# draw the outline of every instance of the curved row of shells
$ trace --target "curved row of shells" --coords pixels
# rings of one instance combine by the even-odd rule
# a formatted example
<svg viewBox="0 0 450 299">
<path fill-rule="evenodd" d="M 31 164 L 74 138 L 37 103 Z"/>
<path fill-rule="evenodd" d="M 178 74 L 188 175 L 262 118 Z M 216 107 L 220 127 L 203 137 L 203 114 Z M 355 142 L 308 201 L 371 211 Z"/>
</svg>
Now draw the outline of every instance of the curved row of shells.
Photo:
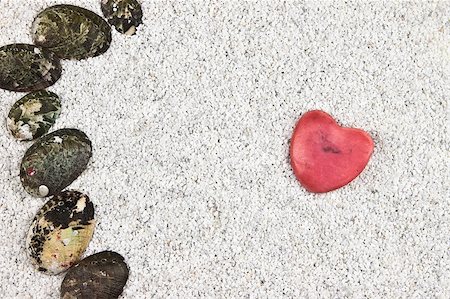
<svg viewBox="0 0 450 299">
<path fill-rule="evenodd" d="M 58 274 L 69 269 L 61 286 L 61 298 L 118 298 L 122 292 L 129 275 L 129 269 L 121 254 L 109 251 L 101 252 L 80 260 L 93 235 L 95 226 L 94 205 L 87 195 L 75 190 L 64 190 L 85 170 L 92 155 L 92 145 L 85 133 L 76 129 L 61 129 L 47 134 L 61 113 L 61 101 L 58 95 L 45 89 L 58 81 L 62 72 L 61 59 L 84 59 L 97 56 L 107 51 L 111 43 L 111 24 L 121 33 L 133 35 L 142 21 L 142 12 L 140 4 L 135 0 L 101 0 L 101 9 L 107 21 L 93 12 L 75 5 L 56 5 L 46 8 L 37 15 L 33 22 L 31 31 L 33 44 L 12 44 L 0 47 L 0 89 L 19 92 L 30 92 L 13 104 L 7 118 L 7 128 L 14 137 L 21 141 L 37 140 L 24 154 L 20 167 L 20 180 L 26 192 L 35 197 L 50 197 L 37 213 L 32 222 L 27 235 L 26 248 L 32 263 L 39 271 L 51 274 Z"/>
</svg>

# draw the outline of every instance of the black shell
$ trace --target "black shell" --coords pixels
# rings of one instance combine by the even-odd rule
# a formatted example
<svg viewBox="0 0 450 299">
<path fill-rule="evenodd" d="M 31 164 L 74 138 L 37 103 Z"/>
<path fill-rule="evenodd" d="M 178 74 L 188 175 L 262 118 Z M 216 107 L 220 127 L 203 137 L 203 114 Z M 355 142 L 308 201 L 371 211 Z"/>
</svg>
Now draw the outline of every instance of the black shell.
<svg viewBox="0 0 450 299">
<path fill-rule="evenodd" d="M 92 237 L 95 225 L 94 214 L 94 207 L 88 196 L 80 192 L 71 190 L 66 190 L 48 200 L 37 213 L 31 225 L 28 233 L 26 246 L 30 257 L 34 266 L 40 271 L 50 274 L 57 274 L 68 269 L 71 266 L 78 261 L 88 245 Z"/>
<path fill-rule="evenodd" d="M 111 29 L 108 23 L 98 15 L 91 11 L 74 5 L 56 5 L 47 8 L 38 14 L 33 22 L 31 31 L 33 42 L 37 45 L 50 49 L 63 59 L 82 59 L 97 56 L 107 51 L 111 42 Z"/>
<path fill-rule="evenodd" d="M 62 70 L 59 58 L 52 52 L 46 49 L 34 45 L 24 44 L 10 44 L 0 48 L 0 88 L 13 91 L 24 92 L 36 91 L 52 85 L 60 78 Z"/>
<path fill-rule="evenodd" d="M 30 194 L 37 197 L 43 197 L 56 194 L 72 183 L 85 169 L 92 154 L 92 147 L 91 142 L 84 133 L 76 129 L 61 129 L 39 138 L 26 152 L 22 160 L 20 168 L 20 176 L 22 184 L 26 191 Z"/>
<path fill-rule="evenodd" d="M 136 33 L 136 28 L 142 23 L 142 19 L 143 15 L 141 6 L 138 1 L 134 0 L 102 0 L 101 5 L 102 11 L 105 17 L 111 25 L 115 27 L 118 32 L 128 35 L 132 35 Z"/>
<path fill-rule="evenodd" d="M 67 273 L 61 285 L 61 298 L 64 299 L 109 299 L 118 298 L 122 292 L 129 276 L 129 269 L 123 258 L 120 254 L 110 251 L 104 251 L 90 256 L 84 259 L 70 269 Z"/>
</svg>

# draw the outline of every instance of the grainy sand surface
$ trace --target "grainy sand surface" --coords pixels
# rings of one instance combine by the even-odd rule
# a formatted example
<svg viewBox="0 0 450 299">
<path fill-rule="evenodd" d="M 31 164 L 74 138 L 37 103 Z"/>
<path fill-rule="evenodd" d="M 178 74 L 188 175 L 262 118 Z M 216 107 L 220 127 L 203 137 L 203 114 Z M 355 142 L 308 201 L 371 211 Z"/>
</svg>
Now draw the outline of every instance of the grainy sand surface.
<svg viewBox="0 0 450 299">
<path fill-rule="evenodd" d="M 143 1 L 144 21 L 136 36 L 128 37 L 114 32 L 112 45 L 105 55 L 83 61 L 63 61 L 63 77 L 50 89 L 62 98 L 62 113 L 52 130 L 67 127 L 79 128 L 92 139 L 94 152 L 88 168 L 70 187 L 88 193 L 95 205 L 98 224 L 86 255 L 108 249 L 124 254 L 132 272 L 122 298 L 192 298 L 449 298 L 449 151 L 448 119 L 450 44 L 450 2 L 420 2 L 353 4 L 239 1 L 156 1 Z M 365 171 L 348 186 L 328 194 L 316 195 L 307 192 L 298 184 L 290 168 L 288 153 L 289 138 L 300 114 L 312 109 L 323 109 L 335 117 L 342 125 L 363 128 L 373 136 L 377 148 Z M 58 298 L 62 276 L 47 276 L 33 270 L 25 252 L 25 237 L 32 219 L 45 200 L 30 197 L 23 189 L 18 176 L 20 160 L 30 144 L 14 141 L 3 123 L 0 127 L 0 292 L 1 298 Z M 45 1 L 41 0 L 0 0 L 0 45 L 18 42 L 31 42 L 30 25 L 35 15 L 50 4 L 74 3 L 101 14 L 99 1 L 87 0 Z M 5 119 L 11 106 L 22 94 L 0 90 L 0 119 Z"/>
</svg>

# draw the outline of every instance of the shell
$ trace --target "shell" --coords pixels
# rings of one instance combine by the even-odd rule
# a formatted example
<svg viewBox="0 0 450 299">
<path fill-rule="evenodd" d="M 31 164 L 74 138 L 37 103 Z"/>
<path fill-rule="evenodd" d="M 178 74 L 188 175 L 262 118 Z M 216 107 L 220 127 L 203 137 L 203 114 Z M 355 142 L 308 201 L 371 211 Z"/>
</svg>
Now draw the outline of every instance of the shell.
<svg viewBox="0 0 450 299">
<path fill-rule="evenodd" d="M 111 25 L 115 27 L 118 32 L 123 33 L 127 35 L 131 35 L 135 34 L 137 27 L 142 23 L 142 19 L 143 15 L 141 5 L 135 0 L 102 0 L 101 4 L 101 8 L 104 15 L 107 20 Z"/>
<path fill-rule="evenodd" d="M 91 11 L 77 6 L 69 5 L 56 5 L 48 8 L 39 13 L 33 22 L 31 31 L 34 44 L 50 49 L 63 59 L 82 59 L 97 56 L 107 51 L 111 42 L 111 29 L 107 22 L 98 15 Z"/>
<path fill-rule="evenodd" d="M 40 90 L 52 85 L 60 78 L 62 70 L 59 58 L 52 52 L 46 49 L 34 45 L 24 44 L 10 44 L 0 48 L 0 88 L 12 91 L 27 92 Z"/>
<path fill-rule="evenodd" d="M 30 93 L 20 99 L 12 106 L 7 119 L 7 126 L 13 136 L 19 140 L 31 140 L 46 134 L 51 126 L 55 123 L 56 119 L 60 114 L 61 108 L 61 104 L 58 96 L 54 93 L 43 90 Z"/>
<path fill-rule="evenodd" d="M 129 269 L 122 256 L 117 253 L 109 251 L 104 251 L 90 256 L 84 259 L 68 271 L 61 285 L 61 299 L 87 298 L 108 299 L 118 298 L 123 291 L 123 289 L 128 279 L 129 273 Z"/>
<path fill-rule="evenodd" d="M 94 207 L 88 196 L 77 191 L 64 191 L 48 200 L 36 215 L 31 225 L 28 233 L 26 246 L 30 257 L 34 266 L 40 271 L 50 274 L 57 274 L 66 270 L 79 260 L 82 254 L 87 247 L 92 237 L 95 225 L 94 214 Z"/>
<path fill-rule="evenodd" d="M 72 183 L 85 169 L 92 154 L 92 146 L 90 141 L 84 133 L 76 129 L 61 129 L 37 139 L 35 143 L 27 150 L 22 160 L 20 168 L 20 176 L 22 184 L 26 191 L 31 195 L 38 197 L 43 197 L 56 194 Z"/>
</svg>

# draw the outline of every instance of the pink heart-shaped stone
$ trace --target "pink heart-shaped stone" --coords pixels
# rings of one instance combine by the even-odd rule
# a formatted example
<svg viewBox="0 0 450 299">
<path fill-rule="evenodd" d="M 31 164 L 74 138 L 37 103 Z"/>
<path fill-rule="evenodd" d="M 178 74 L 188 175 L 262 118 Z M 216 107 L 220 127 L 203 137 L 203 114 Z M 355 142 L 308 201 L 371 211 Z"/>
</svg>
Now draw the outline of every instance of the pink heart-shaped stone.
<svg viewBox="0 0 450 299">
<path fill-rule="evenodd" d="M 374 149 L 374 144 L 372 139 L 369 134 L 362 130 L 353 128 L 346 128 L 339 126 L 331 116 L 323 111 L 315 110 L 305 113 L 299 120 L 294 130 L 291 141 L 290 150 L 290 155 L 291 163 L 295 176 L 304 187 L 310 192 L 321 193 L 331 191 L 341 187 L 349 183 L 361 173 L 367 164 Z"/>
</svg>

